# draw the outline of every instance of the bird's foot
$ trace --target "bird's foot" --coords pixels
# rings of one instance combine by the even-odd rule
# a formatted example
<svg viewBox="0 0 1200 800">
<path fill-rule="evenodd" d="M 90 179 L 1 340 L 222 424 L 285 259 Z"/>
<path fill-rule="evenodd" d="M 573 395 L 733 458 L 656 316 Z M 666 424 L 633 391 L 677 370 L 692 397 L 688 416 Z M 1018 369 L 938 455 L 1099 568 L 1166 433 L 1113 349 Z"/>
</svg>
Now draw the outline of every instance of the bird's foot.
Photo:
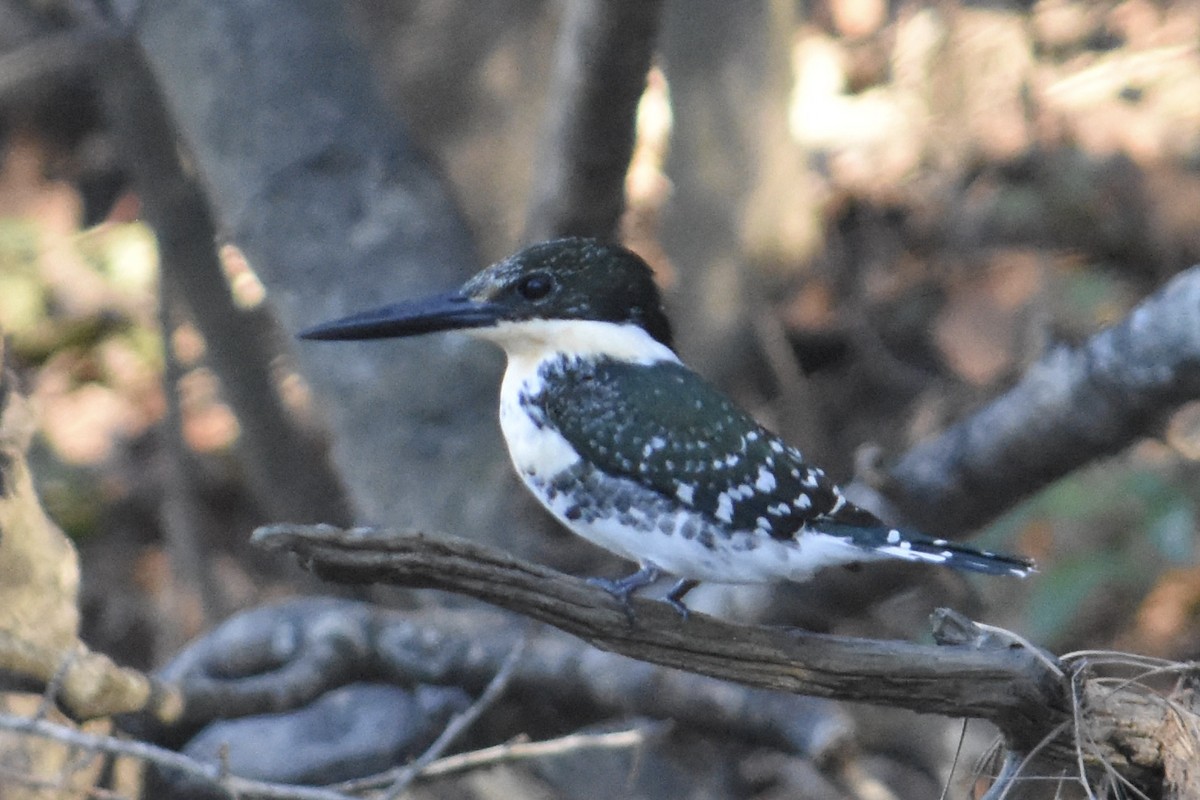
<svg viewBox="0 0 1200 800">
<path fill-rule="evenodd" d="M 667 603 L 672 606 L 684 621 L 688 619 L 691 611 L 683 601 L 684 596 L 699 584 L 699 580 L 689 579 L 680 579 L 672 588 L 664 598 Z"/>
<path fill-rule="evenodd" d="M 586 579 L 588 583 L 603 589 L 620 602 L 631 624 L 634 620 L 634 614 L 630 598 L 638 590 L 655 582 L 662 574 L 661 570 L 655 565 L 647 563 L 642 565 L 638 571 L 619 580 L 615 580 L 595 577 Z"/>
</svg>

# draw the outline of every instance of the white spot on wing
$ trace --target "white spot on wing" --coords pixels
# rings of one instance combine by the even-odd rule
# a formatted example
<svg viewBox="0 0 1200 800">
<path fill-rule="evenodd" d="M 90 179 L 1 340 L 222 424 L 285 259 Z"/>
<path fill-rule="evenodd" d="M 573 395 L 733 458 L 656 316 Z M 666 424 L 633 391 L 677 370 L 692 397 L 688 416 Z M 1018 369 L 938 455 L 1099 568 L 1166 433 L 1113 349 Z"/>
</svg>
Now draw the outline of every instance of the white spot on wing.
<svg viewBox="0 0 1200 800">
<path fill-rule="evenodd" d="M 684 503 L 688 505 L 692 505 L 694 501 L 694 492 L 695 488 L 693 485 L 680 483 L 677 487 L 676 492 L 677 497 Z"/>
<path fill-rule="evenodd" d="M 916 561 L 937 564 L 945 563 L 948 559 L 941 554 L 913 549 L 911 543 L 903 541 L 897 546 L 886 546 L 878 548 L 877 552 L 908 561 Z"/>
<path fill-rule="evenodd" d="M 760 467 L 755 484 L 755 488 L 760 492 L 767 493 L 774 491 L 776 487 L 776 481 L 775 476 L 764 467 Z"/>
<path fill-rule="evenodd" d="M 718 505 L 714 515 L 718 519 L 727 523 L 731 522 L 733 513 L 732 498 L 729 493 L 723 492 L 718 497 Z"/>
</svg>

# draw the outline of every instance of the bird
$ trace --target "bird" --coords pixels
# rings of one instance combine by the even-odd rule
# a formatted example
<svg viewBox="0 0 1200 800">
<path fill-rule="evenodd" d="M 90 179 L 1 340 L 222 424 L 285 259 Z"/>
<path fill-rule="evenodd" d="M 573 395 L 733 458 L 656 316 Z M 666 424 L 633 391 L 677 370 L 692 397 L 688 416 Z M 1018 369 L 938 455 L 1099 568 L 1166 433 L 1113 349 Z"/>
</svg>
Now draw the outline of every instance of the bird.
<svg viewBox="0 0 1200 800">
<path fill-rule="evenodd" d="M 484 269 L 455 290 L 418 300 L 392 304 L 313 326 L 297 334 L 305 340 L 359 340 L 406 337 L 456 330 L 501 346 L 508 360 L 500 388 L 499 421 L 514 468 L 533 495 L 565 528 L 639 566 L 622 579 L 591 578 L 629 609 L 632 594 L 669 574 L 676 579 L 664 598 L 686 619 L 685 595 L 702 582 L 729 584 L 803 582 L 822 569 L 887 559 L 943 565 L 970 572 L 1025 577 L 1036 569 L 1029 559 L 984 551 L 889 524 L 850 501 L 826 473 L 685 365 L 673 349 L 671 326 L 650 267 L 634 251 L 593 238 L 572 237 L 534 244 Z"/>
</svg>

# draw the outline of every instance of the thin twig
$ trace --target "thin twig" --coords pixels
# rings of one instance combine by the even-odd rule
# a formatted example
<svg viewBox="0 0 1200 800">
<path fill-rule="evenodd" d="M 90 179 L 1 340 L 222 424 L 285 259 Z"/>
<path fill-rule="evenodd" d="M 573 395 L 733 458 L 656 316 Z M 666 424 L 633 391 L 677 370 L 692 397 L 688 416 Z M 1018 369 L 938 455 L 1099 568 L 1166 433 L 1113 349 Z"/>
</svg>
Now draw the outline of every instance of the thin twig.
<svg viewBox="0 0 1200 800">
<path fill-rule="evenodd" d="M 16 785 L 51 792 L 50 797 L 73 797 L 84 796 L 101 800 L 135 800 L 128 795 L 96 786 L 68 786 L 64 776 L 54 780 L 37 777 L 0 764 L 0 785 L 9 788 Z M 69 774 L 64 770 L 60 770 L 60 777 Z"/>
<path fill-rule="evenodd" d="M 1080 783 L 1090 800 L 1097 800 L 1091 788 L 1088 778 L 1084 760 L 1084 750 L 1082 741 L 1084 726 L 1082 703 L 1082 669 L 1077 669 L 1071 673 L 1071 707 L 1074 723 L 1075 748 L 1079 778 Z"/>
<path fill-rule="evenodd" d="M 1112 685 L 1107 695 L 1111 696 L 1132 686 L 1137 686 L 1151 694 L 1158 695 L 1158 692 L 1147 686 L 1144 682 L 1153 677 L 1163 675 L 1184 675 L 1196 673 L 1196 665 L 1192 663 L 1185 663 L 1181 662 L 1172 665 L 1146 669 L 1136 675 L 1125 678 L 1093 678 L 1093 684 Z"/>
<path fill-rule="evenodd" d="M 490 747 L 437 759 L 429 764 L 420 772 L 418 779 L 423 780 L 514 761 L 541 758 L 592 749 L 622 749 L 636 747 L 665 734 L 671 727 L 671 722 L 657 722 L 628 729 L 601 733 L 577 733 L 542 741 L 514 741 Z"/>
<path fill-rule="evenodd" d="M 1156 666 L 1171 666 L 1178 665 L 1197 666 L 1200 662 L 1180 662 L 1156 657 L 1110 650 L 1093 649 L 1087 650 L 1072 651 L 1059 657 L 1060 662 L 1069 663 L 1086 659 L 1090 664 L 1099 665 Z"/>
<path fill-rule="evenodd" d="M 962 726 L 953 758 L 939 800 L 946 800 L 953 778 L 954 773 L 960 758 L 969 720 L 965 717 L 962 721 Z"/>
<path fill-rule="evenodd" d="M 255 797 L 270 800 L 358 800 L 349 795 L 328 789 L 258 781 L 231 775 L 221 778 L 219 766 L 205 764 L 179 753 L 144 742 L 120 739 L 110 736 L 86 733 L 61 724 L 7 713 L 0 713 L 0 729 L 47 739 L 91 751 L 132 758 L 196 778 L 222 791 L 231 798 Z"/>
<path fill-rule="evenodd" d="M 1058 661 L 1048 655 L 1040 648 L 1034 645 L 1027 639 L 1012 631 L 980 622 L 975 622 L 976 627 L 983 631 L 988 632 L 1001 639 L 1009 641 L 1018 645 L 1030 652 L 1053 672 L 1064 679 L 1066 676 Z"/>
<path fill-rule="evenodd" d="M 1038 744 L 1022 757 L 1008 783 L 1008 788 L 1004 789 L 996 800 L 1005 800 L 1009 790 L 1015 783 L 1016 779 L 1041 751 L 1048 745 L 1059 737 L 1073 723 L 1069 720 L 1063 722 L 1045 736 Z"/>
<path fill-rule="evenodd" d="M 384 800 L 396 800 L 412 783 L 420 772 L 441 756 L 452 743 L 477 721 L 480 716 L 498 700 L 507 687 L 514 673 L 516 665 L 525 650 L 528 638 L 527 634 L 523 632 L 496 674 L 476 700 L 466 709 L 451 720 L 437 738 L 421 756 L 400 771 L 384 796 Z"/>
<path fill-rule="evenodd" d="M 164 267 L 159 277 L 158 315 L 163 361 L 162 385 L 165 402 L 163 432 L 166 467 L 164 471 L 164 497 L 159 510 L 170 568 L 176 581 L 175 604 L 197 598 L 205 626 L 209 626 L 226 613 L 222 590 L 213 572 L 212 555 L 205 546 L 207 538 L 202 527 L 203 512 L 187 468 L 188 448 L 184 438 L 182 383 L 186 371 L 175 353 L 174 334 L 178 321 L 174 312 L 176 296 L 181 293 L 174 281 L 174 270 Z M 160 626 L 157 648 L 168 653 L 177 651 L 184 643 L 176 626 Z M 179 614 L 178 609 L 168 609 L 172 616 Z"/>
<path fill-rule="evenodd" d="M 1009 789 L 1013 786 L 1025 763 L 1024 759 L 1020 759 L 1014 751 L 1007 751 L 1001 769 L 981 800 L 1002 800 L 1008 793 Z"/>
</svg>

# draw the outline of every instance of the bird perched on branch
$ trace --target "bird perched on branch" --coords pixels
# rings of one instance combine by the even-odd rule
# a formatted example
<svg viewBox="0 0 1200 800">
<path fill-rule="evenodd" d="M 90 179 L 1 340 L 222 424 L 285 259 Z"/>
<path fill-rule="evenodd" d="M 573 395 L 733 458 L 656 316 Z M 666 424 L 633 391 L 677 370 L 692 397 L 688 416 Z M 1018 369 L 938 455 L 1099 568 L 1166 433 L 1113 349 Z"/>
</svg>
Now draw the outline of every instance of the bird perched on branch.
<svg viewBox="0 0 1200 800">
<path fill-rule="evenodd" d="M 670 326 L 649 268 L 637 255 L 621 247 L 582 237 L 538 243 L 480 272 L 456 291 L 364 312 L 310 328 L 299 335 L 304 339 L 345 340 L 404 337 L 456 329 L 499 344 L 509 359 L 500 394 L 500 422 L 514 466 L 529 490 L 567 528 L 600 546 L 639 564 L 638 571 L 621 580 L 592 579 L 627 605 L 630 594 L 668 573 L 678 579 L 665 598 L 685 617 L 684 595 L 700 582 L 753 583 L 806 580 L 821 568 L 885 559 L 922 562 L 982 573 L 1023 577 L 1034 569 L 1029 560 L 977 550 L 888 525 L 847 500 L 826 474 L 681 363 L 672 348 Z"/>
</svg>

